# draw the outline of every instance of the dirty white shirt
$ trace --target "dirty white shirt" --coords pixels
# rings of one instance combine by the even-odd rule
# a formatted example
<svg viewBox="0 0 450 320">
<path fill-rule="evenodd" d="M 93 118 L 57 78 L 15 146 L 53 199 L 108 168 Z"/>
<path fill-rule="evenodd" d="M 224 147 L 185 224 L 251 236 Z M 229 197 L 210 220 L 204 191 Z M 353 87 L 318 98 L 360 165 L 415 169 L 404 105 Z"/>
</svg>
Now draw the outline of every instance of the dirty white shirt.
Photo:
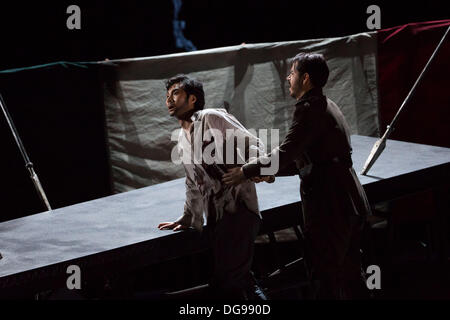
<svg viewBox="0 0 450 320">
<path fill-rule="evenodd" d="M 260 217 L 255 183 L 249 180 L 237 186 L 226 186 L 221 180 L 224 173 L 230 168 L 242 165 L 250 159 L 264 154 L 264 146 L 261 140 L 244 127 L 236 118 L 224 109 L 204 109 L 194 113 L 191 118 L 193 122 L 190 131 L 190 138 L 182 128 L 178 137 L 177 151 L 186 173 L 186 198 L 183 215 L 176 222 L 185 226 L 201 230 L 204 223 L 203 212 L 205 215 L 208 223 L 215 223 L 225 214 L 238 214 L 243 207 Z M 248 139 L 247 144 L 244 139 Z"/>
</svg>

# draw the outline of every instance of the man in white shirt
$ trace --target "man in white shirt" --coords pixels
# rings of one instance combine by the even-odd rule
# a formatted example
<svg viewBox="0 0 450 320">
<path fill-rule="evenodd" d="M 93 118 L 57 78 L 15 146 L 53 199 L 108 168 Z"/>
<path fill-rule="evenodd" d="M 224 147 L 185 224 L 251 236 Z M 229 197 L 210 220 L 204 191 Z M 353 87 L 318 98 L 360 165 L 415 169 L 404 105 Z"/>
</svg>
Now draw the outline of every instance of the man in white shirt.
<svg viewBox="0 0 450 320">
<path fill-rule="evenodd" d="M 177 75 L 166 82 L 167 95 L 166 104 L 170 115 L 177 118 L 182 129 L 179 136 L 178 149 L 186 174 L 186 200 L 183 214 L 177 221 L 160 223 L 158 229 L 181 230 L 191 228 L 202 230 L 204 222 L 203 212 L 205 212 L 208 228 L 211 232 L 214 257 L 214 270 L 210 285 L 216 298 L 251 299 L 265 299 L 264 295 L 256 284 L 250 271 L 254 249 L 254 241 L 257 235 L 261 221 L 255 185 L 249 180 L 237 186 L 227 186 L 221 180 L 224 173 L 230 168 L 246 162 L 252 153 L 256 156 L 264 152 L 262 143 L 253 135 L 233 116 L 224 109 L 204 109 L 204 91 L 201 83 L 184 75 Z M 231 140 L 233 144 L 229 149 Z"/>
</svg>

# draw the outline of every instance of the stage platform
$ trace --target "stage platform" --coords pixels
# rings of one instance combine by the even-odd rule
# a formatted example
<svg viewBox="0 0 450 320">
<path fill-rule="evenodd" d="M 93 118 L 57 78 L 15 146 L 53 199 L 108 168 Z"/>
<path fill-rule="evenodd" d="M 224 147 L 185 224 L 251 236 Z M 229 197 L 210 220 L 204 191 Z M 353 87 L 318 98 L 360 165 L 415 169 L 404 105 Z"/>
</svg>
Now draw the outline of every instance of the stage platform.
<svg viewBox="0 0 450 320">
<path fill-rule="evenodd" d="M 185 196 L 184 178 L 136 190 L 25 217 L 0 223 L 0 296 L 8 298 L 8 289 L 25 287 L 34 288 L 37 292 L 57 286 L 64 287 L 68 276 L 67 267 L 74 264 L 80 266 L 82 272 L 101 274 L 107 270 L 133 271 L 140 268 L 204 250 L 208 246 L 197 231 L 175 232 L 168 230 L 161 231 L 156 226 L 161 222 L 175 220 L 182 214 Z M 359 176 L 371 203 L 388 200 L 427 189 L 439 190 L 448 185 L 450 168 L 450 149 L 446 148 L 388 140 L 384 151 L 366 176 Z M 271 232 L 300 224 L 299 176 L 277 178 L 275 184 L 257 183 L 259 203 L 264 218 L 261 233 Z M 359 173 L 376 139 L 369 137 L 354 135 L 352 139 L 354 168 Z"/>
</svg>

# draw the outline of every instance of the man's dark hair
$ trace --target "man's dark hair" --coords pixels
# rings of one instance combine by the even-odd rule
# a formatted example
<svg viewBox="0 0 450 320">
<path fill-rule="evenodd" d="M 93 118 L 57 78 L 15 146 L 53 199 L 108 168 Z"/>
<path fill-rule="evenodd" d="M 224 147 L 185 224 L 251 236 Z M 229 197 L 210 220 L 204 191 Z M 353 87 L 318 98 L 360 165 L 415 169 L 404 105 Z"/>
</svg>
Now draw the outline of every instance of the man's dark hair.
<svg viewBox="0 0 450 320">
<path fill-rule="evenodd" d="M 308 73 L 312 84 L 316 87 L 324 87 L 328 79 L 329 73 L 329 69 L 323 55 L 315 53 L 299 53 L 294 57 L 292 62 L 296 63 L 296 67 L 297 71 L 301 74 Z"/>
<path fill-rule="evenodd" d="M 203 86 L 202 83 L 198 81 L 183 74 L 179 74 L 169 79 L 165 82 L 166 90 L 168 90 L 175 84 L 180 83 L 180 87 L 185 91 L 188 98 L 192 93 L 197 99 L 194 105 L 194 110 L 202 110 L 205 103 Z"/>
</svg>

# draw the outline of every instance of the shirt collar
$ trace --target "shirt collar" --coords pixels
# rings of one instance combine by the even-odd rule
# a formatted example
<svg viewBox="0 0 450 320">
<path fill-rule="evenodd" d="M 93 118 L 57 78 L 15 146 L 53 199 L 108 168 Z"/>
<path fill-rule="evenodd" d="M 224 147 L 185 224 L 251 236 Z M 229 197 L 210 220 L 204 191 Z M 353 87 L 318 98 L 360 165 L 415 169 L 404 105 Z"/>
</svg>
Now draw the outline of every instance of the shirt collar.
<svg viewBox="0 0 450 320">
<path fill-rule="evenodd" d="M 192 122 L 197 121 L 199 119 L 201 110 L 198 110 L 194 112 L 190 118 Z"/>
</svg>

